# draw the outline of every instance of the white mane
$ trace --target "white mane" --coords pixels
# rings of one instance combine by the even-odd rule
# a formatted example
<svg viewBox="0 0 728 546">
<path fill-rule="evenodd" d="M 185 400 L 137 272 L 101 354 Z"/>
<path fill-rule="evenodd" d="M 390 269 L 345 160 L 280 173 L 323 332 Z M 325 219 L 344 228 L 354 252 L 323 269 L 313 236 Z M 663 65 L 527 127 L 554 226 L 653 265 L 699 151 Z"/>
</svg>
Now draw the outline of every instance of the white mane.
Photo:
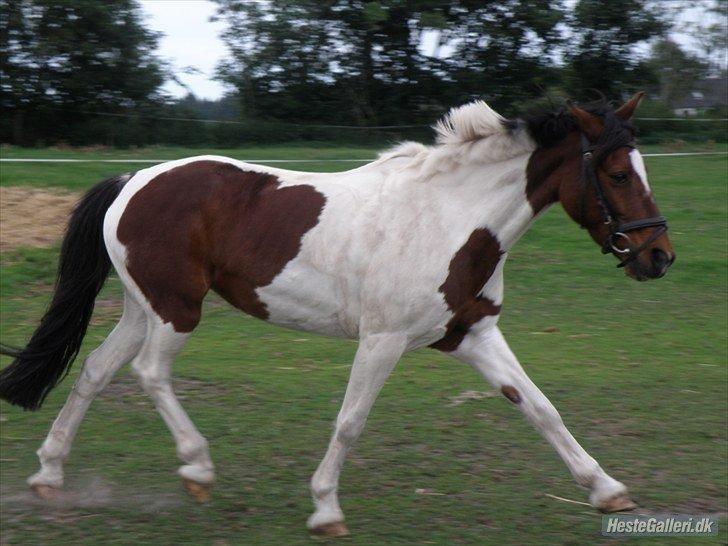
<svg viewBox="0 0 728 546">
<path fill-rule="evenodd" d="M 409 159 L 402 168 L 415 169 L 423 180 L 428 179 L 438 173 L 451 171 L 459 165 L 468 164 L 482 164 L 503 161 L 531 152 L 535 149 L 535 144 L 526 130 L 520 127 L 509 127 L 506 119 L 492 109 L 483 101 L 475 101 L 453 109 L 433 127 L 437 134 L 435 146 L 427 146 L 414 142 L 404 142 L 381 154 L 375 163 L 380 164 L 396 158 Z"/>
<path fill-rule="evenodd" d="M 428 147 L 420 143 L 412 141 L 406 141 L 398 144 L 392 148 L 383 152 L 378 155 L 377 161 L 381 162 L 396 158 L 405 157 L 413 157 L 420 153 L 428 150 Z"/>
<path fill-rule="evenodd" d="M 504 118 L 487 105 L 484 101 L 478 100 L 453 109 L 441 120 L 434 127 L 437 134 L 437 143 L 448 145 L 465 143 L 498 134 L 506 133 L 507 129 Z"/>
</svg>

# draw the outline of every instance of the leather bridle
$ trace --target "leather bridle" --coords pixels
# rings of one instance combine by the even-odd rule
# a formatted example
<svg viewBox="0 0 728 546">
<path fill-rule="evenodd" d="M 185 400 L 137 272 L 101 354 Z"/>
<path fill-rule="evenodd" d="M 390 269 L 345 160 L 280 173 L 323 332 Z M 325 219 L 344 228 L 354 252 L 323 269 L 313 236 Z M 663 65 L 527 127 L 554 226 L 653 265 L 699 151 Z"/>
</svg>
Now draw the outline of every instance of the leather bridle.
<svg viewBox="0 0 728 546">
<path fill-rule="evenodd" d="M 587 181 L 592 186 L 603 222 L 609 230 L 609 234 L 602 245 L 602 253 L 607 254 L 611 252 L 624 258 L 616 267 L 624 267 L 635 259 L 656 239 L 667 231 L 667 220 L 662 216 L 651 217 L 624 223 L 615 222 L 616 213 L 605 194 L 597 173 L 598 164 L 594 163 L 593 159 L 596 151 L 600 152 L 600 157 L 606 157 L 607 150 L 599 150 L 599 146 L 590 144 L 586 137 L 581 135 L 582 155 L 582 165 L 580 181 L 580 214 L 579 223 L 582 228 L 586 227 L 583 222 L 585 209 Z M 649 227 L 656 228 L 645 241 L 636 248 L 632 248 L 632 241 L 626 233 Z M 620 248 L 617 244 L 621 238 L 626 244 L 626 248 Z M 618 146 L 625 146 L 635 149 L 634 142 Z"/>
</svg>

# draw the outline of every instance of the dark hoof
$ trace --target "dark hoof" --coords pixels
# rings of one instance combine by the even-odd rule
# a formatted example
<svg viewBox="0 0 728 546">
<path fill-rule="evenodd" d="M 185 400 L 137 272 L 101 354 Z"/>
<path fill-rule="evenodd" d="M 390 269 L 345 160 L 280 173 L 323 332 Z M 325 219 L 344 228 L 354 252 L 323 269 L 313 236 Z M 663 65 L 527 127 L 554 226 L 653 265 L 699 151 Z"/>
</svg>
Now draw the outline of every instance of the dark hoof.
<svg viewBox="0 0 728 546">
<path fill-rule="evenodd" d="M 604 501 L 598 508 L 601 513 L 610 513 L 628 511 L 634 510 L 637 506 L 626 494 L 621 494 Z"/>
<path fill-rule="evenodd" d="M 31 486 L 32 491 L 40 498 L 46 500 L 54 500 L 58 498 L 60 494 L 60 489 L 47 485 L 41 484 L 37 484 Z"/>
<path fill-rule="evenodd" d="M 349 532 L 346 526 L 343 522 L 333 522 L 310 529 L 310 533 L 315 536 L 319 537 L 332 538 L 348 536 Z"/>
<path fill-rule="evenodd" d="M 201 484 L 188 479 L 183 479 L 183 484 L 185 488 L 195 500 L 200 503 L 208 503 L 211 499 L 211 484 Z"/>
</svg>

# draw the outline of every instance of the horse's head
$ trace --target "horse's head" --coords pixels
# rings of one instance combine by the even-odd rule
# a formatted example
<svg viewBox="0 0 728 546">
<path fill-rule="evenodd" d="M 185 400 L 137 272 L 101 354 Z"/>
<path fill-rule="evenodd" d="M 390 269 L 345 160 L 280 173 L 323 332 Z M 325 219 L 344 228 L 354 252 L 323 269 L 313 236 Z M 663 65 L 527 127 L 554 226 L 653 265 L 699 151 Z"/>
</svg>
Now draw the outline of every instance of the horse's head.
<svg viewBox="0 0 728 546">
<path fill-rule="evenodd" d="M 590 233 L 591 237 L 602 247 L 604 253 L 611 253 L 618 257 L 628 275 L 638 280 L 662 277 L 676 258 L 666 232 L 667 226 L 665 219 L 661 216 L 649 185 L 643 160 L 633 140 L 633 129 L 630 121 L 644 93 L 639 93 L 617 110 L 606 109 L 595 114 L 571 104 L 569 111 L 580 131 L 580 168 L 571 171 L 576 175 L 562 179 L 559 191 L 559 197 L 567 213 Z"/>
</svg>

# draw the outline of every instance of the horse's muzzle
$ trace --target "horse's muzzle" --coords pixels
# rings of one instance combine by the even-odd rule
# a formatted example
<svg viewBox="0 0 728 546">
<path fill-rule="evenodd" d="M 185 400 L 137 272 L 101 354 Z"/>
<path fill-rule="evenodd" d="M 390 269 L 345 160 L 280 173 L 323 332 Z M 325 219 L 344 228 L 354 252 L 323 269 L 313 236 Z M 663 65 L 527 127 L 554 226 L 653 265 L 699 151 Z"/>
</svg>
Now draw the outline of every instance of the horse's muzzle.
<svg viewBox="0 0 728 546">
<path fill-rule="evenodd" d="M 627 266 L 627 273 L 638 281 L 661 278 L 665 275 L 668 269 L 674 262 L 676 258 L 675 254 L 671 252 L 667 252 L 659 248 L 654 248 L 649 251 L 649 262 L 645 263 L 646 260 L 637 259 Z"/>
</svg>

